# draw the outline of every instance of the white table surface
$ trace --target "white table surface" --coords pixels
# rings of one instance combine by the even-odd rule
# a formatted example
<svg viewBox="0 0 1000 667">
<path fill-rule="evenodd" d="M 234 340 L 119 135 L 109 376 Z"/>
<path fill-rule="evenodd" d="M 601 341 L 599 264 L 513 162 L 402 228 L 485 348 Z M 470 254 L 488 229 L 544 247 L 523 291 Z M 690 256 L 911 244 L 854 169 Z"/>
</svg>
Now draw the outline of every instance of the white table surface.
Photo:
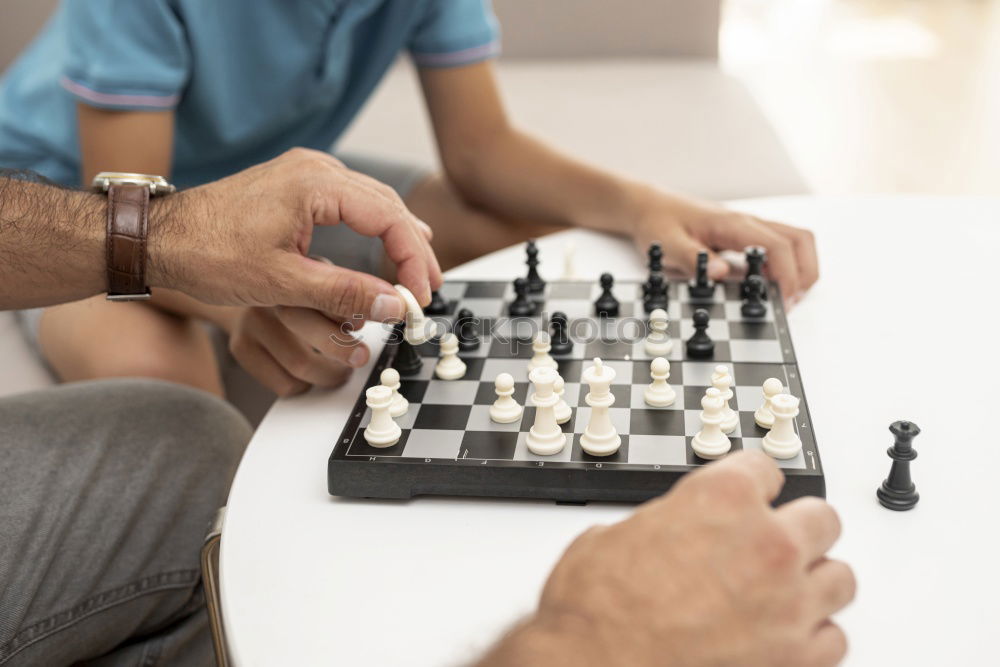
<svg viewBox="0 0 1000 667">
<path fill-rule="evenodd" d="M 839 617 L 851 640 L 848 665 L 1000 665 L 1000 552 L 1000 442 L 997 437 L 998 321 L 997 251 L 1000 247 L 1000 199 L 907 197 L 827 198 L 794 197 L 736 202 L 736 208 L 815 229 L 822 261 L 822 280 L 788 317 L 825 466 L 828 497 L 841 514 L 846 529 L 833 554 L 853 563 L 859 582 L 858 600 Z M 232 653 L 239 665 L 455 665 L 467 663 L 532 606 L 546 575 L 570 540 L 589 525 L 623 518 L 630 509 L 614 505 L 558 506 L 551 502 L 426 498 L 401 503 L 333 499 L 326 493 L 326 461 L 366 376 L 365 369 L 340 391 L 316 393 L 276 403 L 249 446 L 232 487 L 222 546 L 223 609 Z M 643 260 L 624 242 L 574 230 L 539 241 L 542 275 L 553 279 L 562 273 L 562 244 L 575 238 L 578 272 L 591 279 L 607 269 L 621 279 L 644 277 Z M 913 475 L 922 498 L 915 511 L 890 513 L 878 505 L 873 493 L 889 469 L 890 422 L 910 418 L 921 426 Z M 509 279 L 524 272 L 523 249 L 517 246 L 451 271 L 450 278 Z"/>
</svg>

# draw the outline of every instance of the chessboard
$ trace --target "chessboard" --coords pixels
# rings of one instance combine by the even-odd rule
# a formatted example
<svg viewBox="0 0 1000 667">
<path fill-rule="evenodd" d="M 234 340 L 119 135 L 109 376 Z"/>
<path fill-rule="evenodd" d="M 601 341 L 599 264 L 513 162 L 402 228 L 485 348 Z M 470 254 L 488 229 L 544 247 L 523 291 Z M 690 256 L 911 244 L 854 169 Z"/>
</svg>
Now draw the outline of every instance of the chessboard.
<svg viewBox="0 0 1000 667">
<path fill-rule="evenodd" d="M 762 385 L 767 378 L 780 378 L 786 391 L 802 401 L 794 424 L 803 448 L 796 458 L 776 461 L 787 477 L 779 503 L 804 495 L 825 496 L 824 475 L 778 285 L 767 282 L 765 317 L 747 321 L 741 315 L 740 283 L 718 283 L 711 299 L 692 299 L 686 282 L 668 283 L 669 336 L 673 339 L 669 382 L 678 395 L 672 407 L 654 408 L 646 404 L 642 395 L 650 380 L 650 358 L 643 349 L 647 332 L 641 282 L 618 282 L 612 289 L 621 306 L 617 318 L 597 317 L 594 303 L 601 293 L 599 284 L 580 281 L 548 282 L 541 293 L 532 295 L 534 310 L 530 317 L 507 317 L 514 290 L 508 282 L 447 282 L 439 291 L 446 303 L 446 313 L 432 318 L 439 334 L 451 331 L 458 311 L 469 308 L 480 321 L 481 343 L 475 351 L 459 353 L 468 368 L 461 379 L 444 381 L 433 374 L 440 353 L 435 338 L 417 347 L 421 360 L 419 372 L 401 379 L 399 391 L 409 402 L 409 410 L 396 420 L 403 431 L 398 443 L 386 448 L 371 447 L 363 436 L 371 415 L 362 391 L 328 460 L 328 489 L 333 496 L 398 499 L 426 495 L 538 498 L 562 502 L 617 501 L 641 502 L 661 494 L 685 474 L 709 462 L 695 455 L 690 442 L 700 427 L 701 402 L 717 365 L 726 365 L 734 380 L 732 408 L 738 412 L 739 426 L 730 436 L 733 451 L 759 449 L 766 431 L 755 423 L 754 412 L 762 403 Z M 572 352 L 555 358 L 573 416 L 561 428 L 573 437 L 559 454 L 538 457 L 527 449 L 526 437 L 534 418 L 527 368 L 535 332 L 547 330 L 549 316 L 557 311 L 567 314 Z M 584 400 L 588 385 L 581 385 L 581 372 L 596 357 L 616 371 L 610 415 L 623 444 L 612 456 L 598 457 L 585 453 L 579 444 L 591 410 Z M 526 407 L 520 420 L 502 425 L 490 420 L 489 408 L 496 399 L 495 380 L 503 372 L 515 378 L 514 400 Z M 689 359 L 683 342 L 693 334 L 692 315 L 697 308 L 709 312 L 708 334 L 716 342 L 713 358 Z M 381 371 L 392 366 L 399 345 L 387 344 L 375 364 L 365 388 L 379 384 Z"/>
</svg>

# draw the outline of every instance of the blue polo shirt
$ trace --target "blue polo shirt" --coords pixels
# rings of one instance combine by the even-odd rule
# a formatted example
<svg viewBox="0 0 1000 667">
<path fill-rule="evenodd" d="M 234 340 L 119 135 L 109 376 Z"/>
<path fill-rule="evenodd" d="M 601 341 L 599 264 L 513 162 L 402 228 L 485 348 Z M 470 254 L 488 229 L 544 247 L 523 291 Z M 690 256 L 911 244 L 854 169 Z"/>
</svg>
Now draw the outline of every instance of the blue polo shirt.
<svg viewBox="0 0 1000 667">
<path fill-rule="evenodd" d="M 211 181 L 268 159 L 295 145 L 327 150 L 345 130 L 398 55 L 406 49 L 418 67 L 464 66 L 496 56 L 499 30 L 489 0 L 64 0 L 43 31 L 0 81 L 0 166 L 32 169 L 60 183 L 78 185 L 80 178 L 80 159 L 75 106 L 79 102 L 98 107 L 122 110 L 175 110 L 176 116 L 172 179 L 181 187 Z"/>
</svg>

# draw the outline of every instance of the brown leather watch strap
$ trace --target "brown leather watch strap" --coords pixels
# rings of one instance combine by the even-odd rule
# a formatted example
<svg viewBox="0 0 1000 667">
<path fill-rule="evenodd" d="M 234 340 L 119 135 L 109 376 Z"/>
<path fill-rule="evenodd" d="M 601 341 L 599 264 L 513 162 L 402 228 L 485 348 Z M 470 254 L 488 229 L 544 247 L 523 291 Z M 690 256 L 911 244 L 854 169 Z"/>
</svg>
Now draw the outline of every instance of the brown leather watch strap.
<svg viewBox="0 0 1000 667">
<path fill-rule="evenodd" d="M 106 250 L 107 264 L 108 298 L 112 300 L 128 300 L 148 298 L 150 293 L 146 283 L 149 189 L 145 186 L 114 184 L 108 188 L 107 243 Z"/>
</svg>

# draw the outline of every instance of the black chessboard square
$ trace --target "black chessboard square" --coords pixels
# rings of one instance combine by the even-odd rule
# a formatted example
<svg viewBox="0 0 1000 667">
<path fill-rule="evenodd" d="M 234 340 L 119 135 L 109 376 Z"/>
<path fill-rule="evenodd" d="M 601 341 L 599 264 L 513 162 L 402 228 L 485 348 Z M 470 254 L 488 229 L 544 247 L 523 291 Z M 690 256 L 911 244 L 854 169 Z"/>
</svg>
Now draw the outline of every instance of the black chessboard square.
<svg viewBox="0 0 1000 667">
<path fill-rule="evenodd" d="M 508 432 L 492 431 L 470 431 L 465 433 L 460 448 L 459 458 L 474 459 L 513 460 L 519 434 L 515 431 Z"/>
<path fill-rule="evenodd" d="M 401 456 L 406 444 L 409 433 L 409 430 L 403 429 L 399 442 L 390 447 L 382 448 L 373 447 L 364 439 L 364 428 L 358 428 L 354 437 L 347 451 L 347 455 L 368 457 L 375 456 Z"/>
<path fill-rule="evenodd" d="M 687 437 L 686 440 L 687 460 L 687 464 L 694 466 L 703 465 L 713 462 L 710 460 L 703 459 L 695 454 L 691 442 L 693 437 Z M 728 455 L 743 450 L 742 438 L 730 438 L 732 445 Z"/>
<path fill-rule="evenodd" d="M 471 405 L 448 405 L 422 404 L 416 418 L 413 429 L 422 429 L 464 430 L 468 422 L 471 411 Z"/>
<path fill-rule="evenodd" d="M 750 411 L 739 411 L 740 431 L 742 437 L 751 438 L 762 438 L 768 433 L 769 429 L 762 428 L 756 424 L 754 417 L 754 412 Z"/>
<path fill-rule="evenodd" d="M 686 410 L 701 410 L 701 401 L 708 387 L 683 385 L 684 404 Z"/>
<path fill-rule="evenodd" d="M 733 374 L 737 385 L 742 387 L 751 386 L 761 387 L 766 380 L 770 378 L 777 378 L 787 385 L 787 381 L 784 366 L 776 363 L 740 363 L 738 362 L 733 364 Z"/>
<path fill-rule="evenodd" d="M 521 422 L 521 429 L 528 432 L 534 423 L 537 408 L 533 406 L 526 406 L 523 415 Z M 573 409 L 571 418 L 566 422 L 560 425 L 561 430 L 565 433 L 573 433 L 574 427 L 577 416 L 576 411 Z"/>
<path fill-rule="evenodd" d="M 633 350 L 633 341 L 619 340 L 600 340 L 587 343 L 585 349 L 584 358 L 591 360 L 596 357 L 606 360 L 622 360 L 630 356 Z"/>
<path fill-rule="evenodd" d="M 621 445 L 617 452 L 608 456 L 592 456 L 584 451 L 580 442 L 582 434 L 576 434 L 573 439 L 571 457 L 572 461 L 591 463 L 628 463 L 628 435 L 620 435 L 621 441 Z"/>
<path fill-rule="evenodd" d="M 685 436 L 685 416 L 683 410 L 647 409 L 631 409 L 629 425 L 629 433 L 633 435 L 662 435 Z"/>
<path fill-rule="evenodd" d="M 777 340 L 777 333 L 773 323 L 761 321 L 762 322 L 744 321 L 741 322 L 731 321 L 728 324 L 730 333 L 729 338 L 733 340 Z"/>
<path fill-rule="evenodd" d="M 584 364 L 583 360 L 556 358 L 557 368 L 558 373 L 566 383 L 580 383 Z"/>
<path fill-rule="evenodd" d="M 480 380 L 485 363 L 486 359 L 482 357 L 467 357 L 460 353 L 459 356 L 466 365 L 466 372 L 462 379 L 463 380 Z"/>
<path fill-rule="evenodd" d="M 492 405 L 497 399 L 495 381 L 480 381 L 478 389 L 474 401 L 478 405 Z M 529 383 L 515 383 L 512 398 L 518 403 L 523 406 L 525 404 L 529 386 Z"/>
<path fill-rule="evenodd" d="M 500 359 L 531 359 L 533 355 L 532 341 L 524 339 L 500 337 L 491 339 L 490 347 L 488 357 Z"/>
<path fill-rule="evenodd" d="M 650 371 L 652 360 L 644 360 L 636 362 L 632 365 L 633 371 L 632 383 L 636 385 L 649 384 L 652 382 L 651 372 Z M 684 385 L 683 363 L 679 362 L 671 362 L 668 383 L 675 388 Z M 677 340 L 673 344 L 678 345 Z"/>
<path fill-rule="evenodd" d="M 591 283 L 584 281 L 579 282 L 557 282 L 549 284 L 549 288 L 548 297 L 554 299 L 575 299 L 586 300 L 590 298 L 592 288 Z"/>
<path fill-rule="evenodd" d="M 467 285 L 464 297 L 468 299 L 477 298 L 502 298 L 506 290 L 507 284 L 502 282 L 472 282 Z"/>
<path fill-rule="evenodd" d="M 695 311 L 699 309 L 703 309 L 708 311 L 711 319 L 725 320 L 726 316 L 724 303 L 717 302 L 709 303 L 693 303 L 685 302 L 681 304 L 682 318 L 687 319 L 692 318 Z"/>
<path fill-rule="evenodd" d="M 417 380 L 401 379 L 400 384 L 399 393 L 412 403 L 421 403 L 429 385 L 429 381 L 421 380 Z"/>
</svg>

